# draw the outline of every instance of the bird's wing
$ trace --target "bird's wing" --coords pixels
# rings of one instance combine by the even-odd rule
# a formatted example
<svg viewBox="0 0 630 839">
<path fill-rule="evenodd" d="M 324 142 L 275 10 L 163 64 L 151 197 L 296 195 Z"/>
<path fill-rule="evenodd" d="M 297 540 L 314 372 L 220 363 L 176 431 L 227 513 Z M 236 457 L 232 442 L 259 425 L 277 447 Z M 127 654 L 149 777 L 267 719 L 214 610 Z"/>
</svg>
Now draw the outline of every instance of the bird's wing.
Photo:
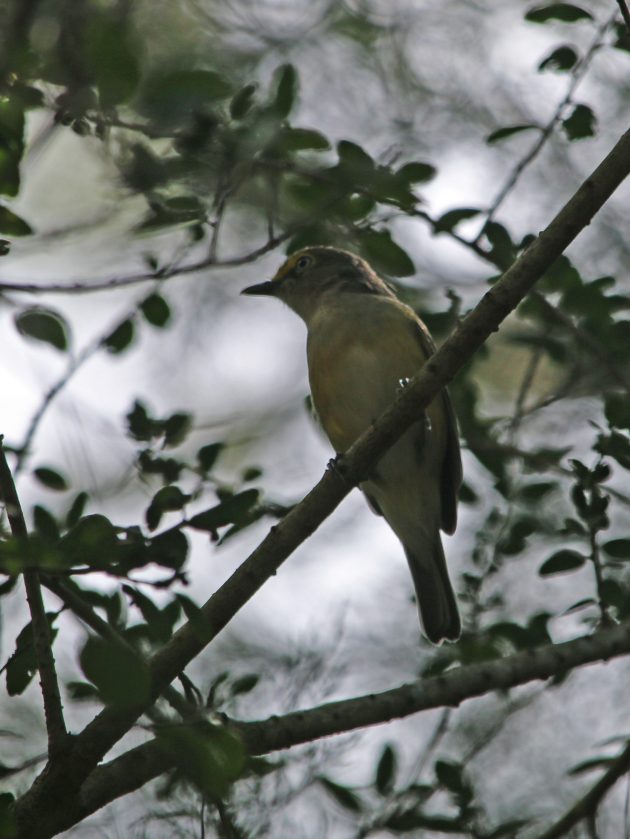
<svg viewBox="0 0 630 839">
<path fill-rule="evenodd" d="M 452 534 L 455 530 L 457 521 L 457 498 L 463 475 L 460 446 L 456 419 L 448 389 L 444 388 L 441 394 L 446 422 L 446 444 L 441 479 L 441 529 L 448 534 Z M 436 347 L 427 329 L 419 319 L 415 318 L 414 322 L 415 334 L 420 343 L 427 358 L 435 352 Z"/>
</svg>

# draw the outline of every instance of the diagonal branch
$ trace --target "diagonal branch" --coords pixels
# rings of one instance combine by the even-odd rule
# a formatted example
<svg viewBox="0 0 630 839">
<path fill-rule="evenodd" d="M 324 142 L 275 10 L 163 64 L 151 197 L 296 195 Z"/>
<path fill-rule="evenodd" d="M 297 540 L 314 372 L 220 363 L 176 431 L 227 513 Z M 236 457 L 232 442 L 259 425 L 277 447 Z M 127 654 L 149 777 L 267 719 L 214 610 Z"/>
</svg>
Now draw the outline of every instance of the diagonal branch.
<svg viewBox="0 0 630 839">
<path fill-rule="evenodd" d="M 582 185 L 549 225 L 504 274 L 414 378 L 395 402 L 368 431 L 364 433 L 342 458 L 337 469 L 328 471 L 302 502 L 291 510 L 233 575 L 207 600 L 194 624 L 188 621 L 149 662 L 153 690 L 147 701 L 132 708 L 106 708 L 77 736 L 72 754 L 63 767 L 48 767 L 32 788 L 16 805 L 21 837 L 49 836 L 41 830 L 34 833 L 43 800 L 55 812 L 60 813 L 83 781 L 118 740 L 123 736 L 163 689 L 212 640 L 283 562 L 334 510 L 351 489 L 368 475 L 371 467 L 417 418 L 422 411 L 499 326 L 598 211 L 630 172 L 630 131 L 627 131 L 605 159 Z M 201 622 L 207 630 L 202 633 L 198 630 Z"/>
<path fill-rule="evenodd" d="M 25 571 L 24 580 L 31 622 L 34 649 L 40 680 L 48 740 L 49 760 L 55 760 L 63 755 L 68 742 L 68 734 L 65 724 L 53 654 L 50 628 L 43 601 L 38 571 Z M 26 541 L 28 537 L 27 529 L 11 472 L 8 465 L 0 435 L 0 498 L 4 503 L 13 538 Z"/>
<path fill-rule="evenodd" d="M 607 793 L 622 776 L 630 771 L 630 742 L 623 751 L 613 761 L 608 769 L 596 783 L 588 790 L 586 794 L 549 828 L 539 835 L 538 839 L 557 839 L 567 835 L 569 831 L 581 821 L 595 816 L 599 807 Z"/>
</svg>

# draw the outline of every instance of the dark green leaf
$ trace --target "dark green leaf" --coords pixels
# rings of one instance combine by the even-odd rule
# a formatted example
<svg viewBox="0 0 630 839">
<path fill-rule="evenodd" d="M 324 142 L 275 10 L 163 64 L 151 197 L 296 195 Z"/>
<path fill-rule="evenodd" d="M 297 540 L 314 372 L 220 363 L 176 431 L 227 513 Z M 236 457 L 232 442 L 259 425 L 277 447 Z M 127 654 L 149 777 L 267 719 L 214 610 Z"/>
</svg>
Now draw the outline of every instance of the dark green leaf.
<svg viewBox="0 0 630 839">
<path fill-rule="evenodd" d="M 508 138 L 514 135 L 525 131 L 534 130 L 540 131 L 540 127 L 534 124 L 517 124 L 519 125 L 508 126 L 498 129 L 491 133 L 486 139 L 486 144 L 492 144 Z"/>
<path fill-rule="evenodd" d="M 630 33 L 624 22 L 617 22 L 612 26 L 615 33 L 615 40 L 612 46 L 626 52 L 630 52 Z"/>
<path fill-rule="evenodd" d="M 411 162 L 402 166 L 395 174 L 405 180 L 408 184 L 421 183 L 426 182 L 434 178 L 436 174 L 436 170 L 434 166 L 423 162 Z"/>
<path fill-rule="evenodd" d="M 153 531 L 159 524 L 162 516 L 165 512 L 179 510 L 190 500 L 191 496 L 182 492 L 180 488 L 174 485 L 170 485 L 161 488 L 154 496 L 146 512 L 145 517 L 148 527 Z"/>
<path fill-rule="evenodd" d="M 80 681 L 71 681 L 66 684 L 66 688 L 69 695 L 74 701 L 93 701 L 91 700 L 99 699 L 100 695 L 97 689 L 91 683 Z"/>
<path fill-rule="evenodd" d="M 276 90 L 273 106 L 275 112 L 281 117 L 286 117 L 292 109 L 296 99 L 298 91 L 298 77 L 297 72 L 293 65 L 287 64 L 278 68 L 274 76 L 274 83 Z"/>
<path fill-rule="evenodd" d="M 99 92 L 101 105 L 106 108 L 126 101 L 134 94 L 140 78 L 140 68 L 136 55 L 139 49 L 130 39 L 127 28 L 122 25 L 120 21 L 105 21 L 101 19 L 88 31 L 87 47 L 83 54 L 89 58 Z"/>
<path fill-rule="evenodd" d="M 415 271 L 414 264 L 406 252 L 392 240 L 389 231 L 364 230 L 361 234 L 359 241 L 362 253 L 378 273 L 382 272 L 392 276 L 400 277 L 413 275 Z"/>
<path fill-rule="evenodd" d="M 274 141 L 273 146 L 273 151 L 290 152 L 309 150 L 323 151 L 330 148 L 330 144 L 326 137 L 316 130 L 299 128 L 293 128 L 287 126 L 282 129 Z"/>
<path fill-rule="evenodd" d="M 27 222 L 4 206 L 0 206 L 0 233 L 9 236 L 22 236 L 31 234 L 33 231 Z"/>
<path fill-rule="evenodd" d="M 157 72 L 150 77 L 143 86 L 140 99 L 140 107 L 142 111 L 165 126 L 180 126 L 189 121 L 197 114 L 208 114 L 208 105 L 230 96 L 233 87 L 223 76 L 211 70 L 177 70 L 170 72 Z"/>
<path fill-rule="evenodd" d="M 134 325 L 133 320 L 127 319 L 117 326 L 112 333 L 103 340 L 103 344 L 110 353 L 117 354 L 125 350 L 131 343 L 134 337 Z"/>
<path fill-rule="evenodd" d="M 594 20 L 591 13 L 575 5 L 567 3 L 552 3 L 530 9 L 525 15 L 525 20 L 537 23 L 545 23 L 551 20 L 556 20 L 564 22 L 575 22 L 581 20 Z"/>
<path fill-rule="evenodd" d="M 117 531 L 113 524 L 102 514 L 92 514 L 79 519 L 75 526 L 61 539 L 59 546 L 68 564 L 86 564 L 96 568 L 110 565 L 116 560 L 120 543 L 117 536 Z"/>
<path fill-rule="evenodd" d="M 591 108 L 582 104 L 578 104 L 574 108 L 570 115 L 562 121 L 562 126 L 569 140 L 572 141 L 583 139 L 594 135 L 597 120 Z"/>
<path fill-rule="evenodd" d="M 68 327 L 64 318 L 58 312 L 40 307 L 33 307 L 23 311 L 15 316 L 15 324 L 20 334 L 26 337 L 49 344 L 61 351 L 66 351 L 68 347 Z"/>
<path fill-rule="evenodd" d="M 324 776 L 319 776 L 318 781 L 334 800 L 343 808 L 352 812 L 361 812 L 363 809 L 363 804 L 359 796 L 347 787 L 337 783 Z"/>
<path fill-rule="evenodd" d="M 45 508 L 39 505 L 35 505 L 33 509 L 33 521 L 35 530 L 44 542 L 55 543 L 59 538 L 59 528 L 56 520 L 52 514 Z"/>
<path fill-rule="evenodd" d="M 68 489 L 68 485 L 64 477 L 57 471 L 47 466 L 43 466 L 34 469 L 33 474 L 39 482 L 48 488 L 57 491 L 64 491 Z"/>
<path fill-rule="evenodd" d="M 601 756 L 601 757 L 592 758 L 584 761 L 572 767 L 567 773 L 571 776 L 576 776 L 597 769 L 607 769 L 615 759 L 614 757 Z"/>
<path fill-rule="evenodd" d="M 10 696 L 19 695 L 24 691 L 37 671 L 37 663 L 33 641 L 32 621 L 29 621 L 22 629 L 17 636 L 15 649 L 5 665 L 7 691 Z M 58 612 L 47 612 L 46 616 L 48 623 L 52 643 L 57 633 L 54 622 L 58 616 Z"/>
<path fill-rule="evenodd" d="M 603 544 L 603 549 L 608 555 L 617 559 L 627 560 L 630 559 L 630 539 L 614 539 Z"/>
<path fill-rule="evenodd" d="M 150 295 L 141 303 L 140 308 L 145 318 L 150 324 L 159 328 L 164 326 L 169 320 L 171 316 L 170 307 L 164 298 L 156 292 Z"/>
<path fill-rule="evenodd" d="M 385 795 L 392 791 L 395 781 L 397 762 L 396 754 L 392 746 L 388 744 L 384 747 L 376 769 L 375 786 L 378 791 L 381 795 Z"/>
<path fill-rule="evenodd" d="M 450 791 L 456 793 L 462 793 L 466 788 L 463 773 L 463 768 L 461 764 L 443 760 L 438 760 L 435 764 L 435 772 L 437 779 L 441 785 Z"/>
<path fill-rule="evenodd" d="M 412 807 L 407 809 L 400 809 L 385 819 L 383 825 L 390 830 L 399 833 L 407 833 L 421 829 L 443 833 L 463 834 L 467 828 L 460 819 L 436 815 L 427 815 L 417 808 Z"/>
<path fill-rule="evenodd" d="M 128 429 L 130 433 L 136 440 L 147 441 L 151 440 L 155 436 L 161 435 L 161 427 L 154 419 L 150 417 L 146 408 L 140 401 L 136 400 L 131 411 L 126 415 Z"/>
<path fill-rule="evenodd" d="M 558 484 L 554 481 L 541 481 L 529 484 L 528 484 L 520 488 L 517 494 L 519 498 L 528 503 L 534 503 L 540 500 L 553 490 L 557 488 Z"/>
<path fill-rule="evenodd" d="M 246 768 L 245 750 L 239 737 L 233 732 L 215 725 L 194 725 L 174 724 L 162 726 L 158 729 L 157 740 L 161 749 L 166 752 L 181 774 L 212 800 L 222 799 L 226 796 L 232 783 L 238 779 Z"/>
<path fill-rule="evenodd" d="M 230 524 L 235 524 L 246 518 L 259 499 L 259 489 L 249 489 L 235 495 L 227 497 L 216 506 L 194 516 L 186 524 L 196 529 L 207 531 L 213 533 L 220 527 Z"/>
<path fill-rule="evenodd" d="M 572 571 L 583 566 L 586 561 L 586 557 L 576 551 L 568 549 L 564 549 L 557 552 L 547 559 L 541 566 L 538 572 L 540 576 L 545 576 Z"/>
<path fill-rule="evenodd" d="M 173 447 L 178 445 L 184 441 L 192 425 L 192 418 L 190 414 L 178 412 L 172 415 L 163 421 L 164 437 L 164 445 L 167 447 Z"/>
<path fill-rule="evenodd" d="M 238 120 L 245 116 L 252 106 L 257 86 L 256 84 L 248 84 L 235 94 L 230 103 L 230 115 L 233 119 Z"/>
<path fill-rule="evenodd" d="M 74 499 L 66 516 L 66 526 L 70 528 L 74 527 L 83 514 L 86 504 L 89 499 L 87 492 L 80 492 Z"/>
<path fill-rule="evenodd" d="M 447 212 L 434 222 L 434 230 L 436 233 L 445 232 L 451 232 L 461 222 L 473 218 L 479 214 L 480 210 L 473 208 L 459 208 Z"/>
<path fill-rule="evenodd" d="M 630 400 L 626 395 L 614 394 L 606 395 L 605 402 L 605 416 L 611 426 L 623 429 L 630 430 Z"/>
<path fill-rule="evenodd" d="M 230 691 L 232 695 L 237 695 L 247 693 L 254 689 L 254 688 L 258 683 L 260 679 L 259 674 L 251 673 L 238 678 L 231 684 Z"/>
<path fill-rule="evenodd" d="M 579 58 L 573 47 L 565 46 L 554 49 L 538 66 L 539 71 L 550 70 L 560 72 L 566 72 L 573 68 Z"/>
<path fill-rule="evenodd" d="M 128 646 L 95 637 L 89 637 L 80 654 L 80 664 L 86 678 L 96 686 L 104 701 L 108 704 L 125 707 L 131 707 L 145 702 L 149 699 L 151 686 L 149 670 L 143 658 Z"/>
<path fill-rule="evenodd" d="M 147 548 L 147 557 L 150 561 L 162 566 L 170 568 L 176 571 L 180 569 L 184 564 L 187 558 L 189 546 L 188 541 L 184 533 L 179 530 L 169 530 L 157 536 L 151 540 Z"/>
</svg>

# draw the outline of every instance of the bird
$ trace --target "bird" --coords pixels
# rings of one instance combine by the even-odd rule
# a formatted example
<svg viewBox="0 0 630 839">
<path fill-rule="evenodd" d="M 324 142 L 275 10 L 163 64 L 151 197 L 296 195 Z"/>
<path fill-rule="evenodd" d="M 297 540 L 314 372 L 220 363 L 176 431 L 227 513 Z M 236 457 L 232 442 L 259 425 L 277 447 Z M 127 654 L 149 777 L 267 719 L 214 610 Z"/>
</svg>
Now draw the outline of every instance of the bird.
<svg viewBox="0 0 630 839">
<path fill-rule="evenodd" d="M 309 246 L 290 255 L 271 279 L 243 289 L 241 294 L 273 296 L 286 304 L 305 322 L 307 329 L 307 357 L 312 403 L 321 424 L 335 451 L 341 455 L 373 424 L 436 349 L 428 329 L 412 308 L 400 301 L 392 289 L 364 259 L 348 251 L 328 246 Z M 462 465 L 455 414 L 447 390 L 443 389 L 383 456 L 360 486 L 373 512 L 383 517 L 401 542 L 411 573 L 422 625 L 430 642 L 457 641 L 462 630 L 456 598 L 449 577 L 439 529 L 452 535 L 457 524 L 457 497 L 462 478 Z"/>
</svg>

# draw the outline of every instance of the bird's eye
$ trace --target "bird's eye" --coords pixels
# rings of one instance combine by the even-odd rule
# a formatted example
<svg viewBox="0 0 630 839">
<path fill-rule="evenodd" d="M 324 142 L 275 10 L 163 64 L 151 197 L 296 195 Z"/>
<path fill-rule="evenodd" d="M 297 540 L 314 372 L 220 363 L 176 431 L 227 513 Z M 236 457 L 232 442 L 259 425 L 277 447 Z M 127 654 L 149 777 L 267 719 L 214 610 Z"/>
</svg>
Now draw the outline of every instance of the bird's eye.
<svg viewBox="0 0 630 839">
<path fill-rule="evenodd" d="M 302 255 L 297 261 L 295 265 L 295 272 L 299 273 L 303 272 L 312 262 L 312 258 L 306 255 Z"/>
</svg>

